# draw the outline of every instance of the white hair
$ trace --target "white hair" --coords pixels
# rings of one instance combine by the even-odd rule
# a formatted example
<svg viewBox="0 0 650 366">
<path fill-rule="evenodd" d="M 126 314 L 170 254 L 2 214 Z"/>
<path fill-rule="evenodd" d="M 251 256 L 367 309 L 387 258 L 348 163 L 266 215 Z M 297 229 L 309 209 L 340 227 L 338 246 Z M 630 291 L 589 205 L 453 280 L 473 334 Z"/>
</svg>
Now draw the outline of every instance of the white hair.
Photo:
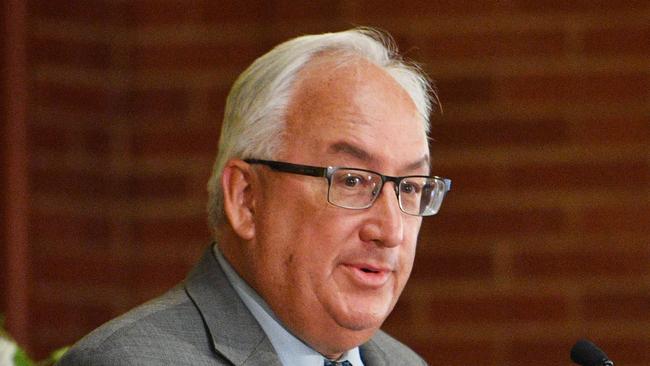
<svg viewBox="0 0 650 366">
<path fill-rule="evenodd" d="M 357 28 L 341 32 L 301 36 L 282 43 L 258 59 L 237 78 L 227 98 L 219 145 L 219 150 L 208 185 L 209 198 L 208 209 L 210 227 L 214 229 L 223 217 L 223 194 L 221 184 L 221 176 L 226 162 L 233 158 L 244 159 L 248 158 L 273 159 L 280 149 L 285 125 L 285 116 L 296 76 L 306 64 L 318 54 L 328 51 L 341 52 L 342 62 L 352 54 L 362 57 L 382 68 L 396 80 L 411 97 L 423 121 L 425 133 L 429 132 L 429 117 L 433 104 L 437 97 L 427 77 L 417 65 L 403 61 L 391 37 L 387 34 L 371 28 Z"/>
</svg>

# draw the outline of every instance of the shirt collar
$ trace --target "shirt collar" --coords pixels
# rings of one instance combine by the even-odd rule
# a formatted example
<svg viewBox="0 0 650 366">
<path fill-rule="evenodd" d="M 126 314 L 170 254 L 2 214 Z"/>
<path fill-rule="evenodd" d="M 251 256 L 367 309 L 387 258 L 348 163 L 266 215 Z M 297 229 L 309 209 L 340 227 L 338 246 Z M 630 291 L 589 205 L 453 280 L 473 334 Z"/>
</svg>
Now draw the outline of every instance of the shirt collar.
<svg viewBox="0 0 650 366">
<path fill-rule="evenodd" d="M 324 362 L 324 357 L 295 336 L 286 329 L 259 294 L 242 279 L 221 253 L 217 245 L 214 245 L 213 250 L 219 264 L 222 268 L 228 280 L 238 294 L 242 301 L 258 322 L 268 337 L 283 365 L 323 366 Z M 360 356 L 359 348 L 355 347 L 342 355 L 341 360 L 348 360 L 354 366 L 363 366 Z"/>
</svg>

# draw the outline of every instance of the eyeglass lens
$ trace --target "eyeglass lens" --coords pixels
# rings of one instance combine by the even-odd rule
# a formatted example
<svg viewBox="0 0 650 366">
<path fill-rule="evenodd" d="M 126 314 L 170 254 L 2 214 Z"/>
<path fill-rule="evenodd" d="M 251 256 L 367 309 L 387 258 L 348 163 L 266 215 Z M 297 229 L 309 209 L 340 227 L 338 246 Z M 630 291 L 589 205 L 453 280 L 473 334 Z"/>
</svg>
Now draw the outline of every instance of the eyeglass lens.
<svg viewBox="0 0 650 366">
<path fill-rule="evenodd" d="M 370 172 L 351 169 L 336 169 L 330 177 L 330 185 L 328 195 L 329 202 L 340 207 L 355 209 L 369 208 L 379 194 L 382 187 L 382 181 L 381 176 Z M 433 215 L 438 211 L 445 188 L 444 182 L 433 178 L 421 177 L 408 177 L 400 181 L 398 189 L 399 204 L 402 211 L 412 215 Z"/>
</svg>

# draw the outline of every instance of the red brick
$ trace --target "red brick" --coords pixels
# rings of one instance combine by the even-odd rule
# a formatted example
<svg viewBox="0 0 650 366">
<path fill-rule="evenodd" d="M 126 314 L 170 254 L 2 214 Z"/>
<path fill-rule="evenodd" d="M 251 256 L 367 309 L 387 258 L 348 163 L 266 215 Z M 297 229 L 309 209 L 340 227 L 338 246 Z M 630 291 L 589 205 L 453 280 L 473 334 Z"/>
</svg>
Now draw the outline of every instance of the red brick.
<svg viewBox="0 0 650 366">
<path fill-rule="evenodd" d="M 141 258 L 141 260 L 129 267 L 131 274 L 130 278 L 128 282 L 139 301 L 146 301 L 156 296 L 160 295 L 185 279 L 192 266 L 182 261 L 171 259 L 157 261 L 153 261 L 148 258 Z"/>
<path fill-rule="evenodd" d="M 6 311 L 6 307 L 7 305 L 5 299 L 9 296 L 7 292 L 8 281 L 7 280 L 8 276 L 7 271 L 8 262 L 7 264 L 7 256 L 6 252 L 7 244 L 0 246 L 0 278 L 3 280 L 0 280 L 0 298 L 4 301 L 0 301 L 0 313 L 4 314 Z M 0 203 L 0 222 L 6 222 L 4 210 L 5 205 L 4 198 Z M 0 236 L 3 240 L 2 243 L 8 243 L 4 227 L 0 229 Z"/>
<path fill-rule="evenodd" d="M 581 308 L 585 318 L 588 321 L 610 320 L 617 321 L 650 321 L 650 295 L 645 291 L 639 291 L 637 292 L 593 293 L 585 295 L 581 299 Z"/>
<path fill-rule="evenodd" d="M 211 240 L 211 236 L 207 222 L 207 218 L 202 215 L 201 216 L 164 218 L 152 219 L 139 219 L 132 222 L 132 233 L 133 241 L 144 251 L 165 249 L 163 250 L 181 250 L 188 241 L 197 242 L 203 242 L 206 246 Z"/>
<path fill-rule="evenodd" d="M 577 0 L 573 1 L 553 0 L 516 0 L 515 7 L 528 11 L 548 13 L 564 12 L 585 13 L 605 13 L 609 14 L 613 11 L 641 11 L 647 7 L 647 2 L 640 0 L 632 0 L 615 2 L 604 0 Z"/>
<path fill-rule="evenodd" d="M 117 196 L 144 199 L 182 198 L 187 192 L 187 177 L 181 174 L 170 173 L 150 174 L 136 174 L 124 177 L 115 175 L 108 172 L 86 172 L 67 170 L 41 169 L 32 173 L 33 188 L 35 192 L 60 195 L 69 197 L 106 199 Z"/>
<path fill-rule="evenodd" d="M 131 90 L 120 95 L 120 100 L 125 112 L 129 115 L 137 115 L 144 116 L 148 118 L 159 116 L 163 117 L 176 116 L 180 117 L 186 114 L 188 110 L 189 98 L 186 91 L 179 88 L 172 88 L 168 89 Z"/>
<path fill-rule="evenodd" d="M 595 207 L 586 209 L 581 214 L 579 228 L 585 232 L 606 234 L 619 235 L 623 233 L 635 233 L 643 235 L 647 238 L 650 234 L 650 203 L 646 200 L 624 206 L 608 207 Z M 648 188 L 648 174 L 646 173 L 645 185 L 639 186 Z M 624 173 L 620 179 L 627 179 Z"/>
<path fill-rule="evenodd" d="M 624 161 L 611 162 L 593 162 L 579 163 L 575 162 L 565 163 L 543 163 L 527 164 L 510 168 L 506 179 L 507 185 L 517 189 L 540 189 L 544 190 L 565 189 L 576 190 L 589 188 L 605 190 L 609 189 L 641 187 L 649 185 L 649 170 L 647 162 L 639 160 L 635 161 Z M 624 171 L 625 178 L 621 177 Z"/>
<path fill-rule="evenodd" d="M 600 144 L 613 144 L 644 143 L 650 140 L 650 117 L 634 116 L 621 116 L 619 117 L 601 117 L 597 119 L 583 120 L 576 122 L 571 139 L 577 143 Z"/>
<path fill-rule="evenodd" d="M 342 1 L 320 0 L 314 0 L 306 2 L 298 2 L 290 0 L 275 0 L 268 17 L 280 22 L 286 22 L 287 20 L 298 19 L 311 20 L 336 19 L 341 16 L 342 10 L 345 6 Z"/>
<path fill-rule="evenodd" d="M 145 131 L 135 131 L 132 141 L 132 147 L 133 151 L 136 156 L 149 157 L 172 156 L 177 157 L 190 155 L 212 157 L 216 154 L 218 142 L 218 126 L 209 126 L 204 130 L 193 130 L 183 129 L 180 125 L 177 129 L 171 130 Z"/>
<path fill-rule="evenodd" d="M 409 344 L 412 348 L 426 360 L 429 365 L 495 365 L 500 364 L 497 360 L 497 347 L 495 342 L 481 340 L 465 339 L 456 340 L 454 339 L 435 339 Z M 438 333 L 438 330 L 432 330 L 433 333 Z"/>
<path fill-rule="evenodd" d="M 108 248 L 111 235 L 111 224 L 109 219 L 101 217 L 89 217 L 81 215 L 72 215 L 60 213 L 54 214 L 40 213 L 35 209 L 29 219 L 31 237 L 34 243 L 39 246 L 47 244 L 46 252 L 89 251 L 99 253 Z"/>
<path fill-rule="evenodd" d="M 410 18 L 430 19 L 442 15 L 450 15 L 455 14 L 462 15 L 491 14 L 510 9 L 511 7 L 509 2 L 471 2 L 471 4 L 462 1 L 444 0 L 428 1 L 388 0 L 381 0 L 375 1 L 369 0 L 353 1 L 354 16 L 354 20 L 358 22 L 365 19 L 382 19 L 385 21 L 388 19 L 401 18 L 412 19 Z"/>
<path fill-rule="evenodd" d="M 217 39 L 216 41 L 203 41 L 188 43 L 141 46 L 133 49 L 131 53 L 131 62 L 135 70 L 160 71 L 169 72 L 173 71 L 202 70 L 211 70 L 223 67 L 235 67 L 243 69 L 266 51 L 254 44 L 246 43 L 225 43 Z"/>
<path fill-rule="evenodd" d="M 560 55 L 567 52 L 566 37 L 562 32 L 551 30 L 519 30 L 521 31 L 504 32 L 484 31 L 484 32 L 456 34 L 442 33 L 431 34 L 427 35 L 427 39 L 417 40 L 415 44 L 421 44 L 422 52 L 427 58 L 434 60 L 445 60 L 462 58 L 471 59 L 479 58 L 484 59 L 489 58 L 522 57 Z"/>
<path fill-rule="evenodd" d="M 35 254 L 32 260 L 33 267 L 32 272 L 35 281 L 53 281 L 60 282 L 72 285 L 82 285 L 86 284 L 101 285 L 124 285 L 130 282 L 127 271 L 125 271 L 126 263 L 111 257 L 94 255 L 85 255 L 82 257 L 65 257 L 52 255 L 48 256 L 43 256 Z"/>
<path fill-rule="evenodd" d="M 436 79 L 436 85 L 441 96 L 444 95 L 444 103 L 470 103 L 486 102 L 494 98 L 494 82 L 486 77 L 476 77 L 472 78 L 462 77 L 461 78 L 443 79 Z"/>
<path fill-rule="evenodd" d="M 6 45 L 8 36 L 4 35 L 0 39 L 0 66 L 3 71 L 0 77 L 0 82 L 3 86 L 0 89 L 0 99 L 3 103 L 0 107 L 0 129 L 2 129 L 2 134 L 0 146 L 0 160 L 3 163 L 0 169 L 0 180 L 2 183 L 3 194 L 0 194 L 0 226 L 0 314 L 5 314 L 9 302 L 5 299 L 8 297 L 7 292 L 8 281 L 7 268 L 8 245 L 11 245 L 8 236 L 7 228 L 8 224 L 7 212 L 9 203 L 9 195 L 5 193 L 7 189 L 8 179 L 8 170 L 6 167 L 8 162 L 6 136 L 8 125 L 7 110 L 8 106 L 7 99 L 8 93 L 7 80 L 8 76 L 6 63 L 8 59 Z M 0 8 L 0 19 L 3 19 L 3 28 L 7 29 L 6 23 L 8 7 L 4 2 Z"/>
<path fill-rule="evenodd" d="M 38 122 L 32 122 L 28 129 L 28 144 L 36 151 L 57 152 L 59 153 L 68 151 L 71 142 L 68 129 L 65 126 L 59 125 L 40 126 Z"/>
<path fill-rule="evenodd" d="M 103 113 L 116 112 L 116 94 L 107 88 L 78 85 L 70 85 L 53 82 L 41 81 L 36 81 L 33 86 L 33 101 L 39 106 L 54 108 L 63 111 L 78 111 Z"/>
<path fill-rule="evenodd" d="M 573 251 L 550 253 L 532 253 L 520 254 L 515 257 L 513 265 L 513 274 L 526 278 L 560 278 L 567 281 L 596 276 L 615 278 L 633 278 L 650 274 L 650 270 L 648 266 L 650 255 L 647 251 L 635 252 L 626 252 L 618 251 L 614 249 L 607 251 L 583 251 L 577 252 Z"/>
<path fill-rule="evenodd" d="M 153 0 L 137 0 L 139 1 L 128 2 L 128 14 L 129 24 L 140 26 L 147 25 L 147 26 L 158 25 L 172 25 L 182 23 L 194 23 L 200 20 L 202 16 L 202 7 L 206 1 L 202 0 L 185 0 L 181 2 L 172 1 L 170 2 L 164 2 Z"/>
<path fill-rule="evenodd" d="M 81 331 L 94 328 L 111 319 L 115 314 L 109 306 L 96 304 L 85 304 L 81 303 L 75 304 L 63 304 L 46 301 L 34 300 L 30 305 L 30 310 L 33 329 L 40 329 L 49 328 L 55 330 L 58 328 L 65 328 L 72 325 L 78 327 Z"/>
<path fill-rule="evenodd" d="M 632 102 L 643 102 L 647 99 L 650 92 L 650 78 L 648 74 L 639 72 L 613 72 L 609 73 L 549 75 L 529 75 L 506 79 L 500 82 L 502 92 L 506 100 L 519 102 L 538 101 L 551 101 L 561 103 L 609 103 Z"/>
<path fill-rule="evenodd" d="M 97 69 L 107 69 L 112 65 L 111 48 L 110 44 L 98 41 L 80 41 L 69 39 L 64 40 L 56 39 L 34 38 L 29 46 L 31 51 L 30 58 L 34 64 L 43 65 L 58 65 L 70 67 Z"/>
<path fill-rule="evenodd" d="M 128 192 L 128 196 L 134 199 L 166 199 L 181 198 L 185 195 L 187 188 L 187 178 L 180 174 L 168 174 L 163 173 L 159 174 L 143 174 L 133 175 L 124 179 L 121 183 L 124 190 Z"/>
<path fill-rule="evenodd" d="M 650 38 L 650 26 L 646 25 L 644 26 L 628 26 L 591 30 L 585 35 L 584 44 L 584 52 L 590 55 L 608 55 L 619 56 L 623 55 L 638 56 L 647 56 L 650 52 L 650 45 L 648 41 Z"/>
<path fill-rule="evenodd" d="M 475 296 L 471 298 L 451 297 L 443 297 L 430 300 L 429 315 L 434 323 L 471 323 L 484 324 L 487 322 L 498 323 L 537 322 L 560 321 L 568 318 L 568 306 L 566 300 L 558 295 L 531 295 L 504 293 L 485 296 Z"/>
<path fill-rule="evenodd" d="M 581 250 L 585 250 L 589 251 L 596 250 L 601 250 L 605 248 L 613 250 L 618 250 L 624 253 L 641 253 L 648 250 L 648 240 L 647 236 L 635 234 L 636 233 L 620 233 L 624 235 L 611 235 L 608 233 L 588 232 L 580 231 L 580 238 L 576 238 L 571 241 L 572 246 L 576 251 Z"/>
<path fill-rule="evenodd" d="M 466 211 L 461 212 L 455 211 L 451 206 L 442 215 L 436 216 L 435 229 L 440 233 L 456 235 L 507 235 L 512 234 L 521 235 L 551 233 L 557 234 L 567 230 L 565 214 L 562 210 L 553 208 L 523 209 L 477 209 L 470 212 Z"/>
<path fill-rule="evenodd" d="M 569 359 L 570 350 L 577 339 L 558 339 L 553 341 L 538 339 L 533 340 L 516 340 L 508 347 L 507 354 L 507 360 L 505 364 L 510 365 L 544 366 L 553 365 L 565 365 Z"/>
<path fill-rule="evenodd" d="M 441 253 L 431 254 L 421 251 L 416 255 L 413 273 L 413 278 L 424 279 L 428 281 L 441 281 L 451 279 L 457 280 L 464 279 L 483 279 L 492 277 L 494 273 L 493 257 L 488 253 Z M 420 243 L 421 246 L 426 246 L 426 243 Z"/>
<path fill-rule="evenodd" d="M 97 157 L 102 157 L 107 158 L 111 150 L 111 141 L 112 137 L 110 132 L 101 127 L 101 123 L 97 128 L 90 128 L 81 130 L 76 137 L 80 140 L 77 142 L 80 146 L 81 150 Z"/>
<path fill-rule="evenodd" d="M 220 130 L 221 123 L 223 119 L 225 106 L 227 97 L 230 90 L 230 84 L 234 83 L 234 77 L 233 80 L 229 82 L 227 87 L 218 87 L 210 89 L 207 94 L 208 114 L 206 121 L 210 122 L 206 124 L 211 126 L 214 125 L 216 130 Z"/>
<path fill-rule="evenodd" d="M 204 0 L 202 9 L 203 21 L 209 24 L 215 24 L 232 23 L 236 24 L 263 23 L 268 22 L 269 16 L 273 11 L 274 2 L 262 0 L 243 0 L 235 2 L 225 1 L 218 1 Z M 258 37 L 260 34 L 251 34 L 250 37 Z"/>
<path fill-rule="evenodd" d="M 116 2 L 105 0 L 97 0 L 90 3 L 84 0 L 49 0 L 47 1 L 37 1 L 29 3 L 29 11 L 38 17 L 48 19 L 67 20 L 85 22 L 89 24 L 104 24 L 119 23 L 123 20 L 127 10 L 128 2 Z"/>
<path fill-rule="evenodd" d="M 45 193 L 72 197 L 89 198 L 93 197 L 102 198 L 107 198 L 116 193 L 117 184 L 114 176 L 107 172 L 88 172 L 67 170 L 43 169 L 33 170 L 30 175 L 31 179 L 33 192 L 42 194 Z"/>
<path fill-rule="evenodd" d="M 29 144 L 33 149 L 35 154 L 66 153 L 64 152 L 86 153 L 97 158 L 108 158 L 111 146 L 111 133 L 109 130 L 110 126 L 106 123 L 99 122 L 95 123 L 88 122 L 80 125 L 82 127 L 72 127 L 68 121 L 53 114 L 49 115 L 41 116 L 31 122 L 28 129 Z M 75 120 L 75 124 L 80 123 Z"/>
<path fill-rule="evenodd" d="M 446 115 L 442 118 L 434 120 L 432 126 L 435 144 L 457 148 L 468 147 L 495 146 L 502 147 L 523 145 L 527 146 L 556 144 L 565 143 L 568 139 L 569 131 L 567 122 L 559 119 L 540 119 L 522 120 L 500 119 L 476 120 L 460 119 L 460 116 L 450 117 Z"/>
<path fill-rule="evenodd" d="M 615 361 L 617 365 L 646 365 L 650 364 L 650 355 L 645 350 L 650 349 L 650 341 L 645 337 L 618 336 L 614 337 L 604 337 L 598 341 L 598 345 L 605 351 L 609 358 Z"/>
</svg>

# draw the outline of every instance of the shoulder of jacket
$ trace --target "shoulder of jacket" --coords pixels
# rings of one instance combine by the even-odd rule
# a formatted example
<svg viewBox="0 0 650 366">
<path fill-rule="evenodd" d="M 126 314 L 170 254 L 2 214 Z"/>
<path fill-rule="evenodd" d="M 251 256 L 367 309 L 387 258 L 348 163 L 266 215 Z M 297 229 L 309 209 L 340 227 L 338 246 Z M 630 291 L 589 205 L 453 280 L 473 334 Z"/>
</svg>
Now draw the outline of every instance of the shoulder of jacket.
<svg viewBox="0 0 650 366">
<path fill-rule="evenodd" d="M 406 345 L 384 332 L 380 330 L 373 336 L 369 342 L 373 344 L 379 350 L 383 353 L 383 357 L 387 360 L 389 365 L 427 365 L 426 361 L 414 351 Z"/>
<path fill-rule="evenodd" d="M 137 307 L 118 317 L 104 324 L 87 335 L 80 340 L 68 350 L 58 365 L 113 365 L 128 364 L 128 360 L 139 357 L 148 350 L 154 353 L 158 347 L 163 350 L 171 343 L 170 336 L 165 330 L 173 324 L 184 322 L 187 327 L 192 325 L 200 327 L 201 317 L 185 292 L 182 287 L 176 287 L 163 295 Z"/>
</svg>

